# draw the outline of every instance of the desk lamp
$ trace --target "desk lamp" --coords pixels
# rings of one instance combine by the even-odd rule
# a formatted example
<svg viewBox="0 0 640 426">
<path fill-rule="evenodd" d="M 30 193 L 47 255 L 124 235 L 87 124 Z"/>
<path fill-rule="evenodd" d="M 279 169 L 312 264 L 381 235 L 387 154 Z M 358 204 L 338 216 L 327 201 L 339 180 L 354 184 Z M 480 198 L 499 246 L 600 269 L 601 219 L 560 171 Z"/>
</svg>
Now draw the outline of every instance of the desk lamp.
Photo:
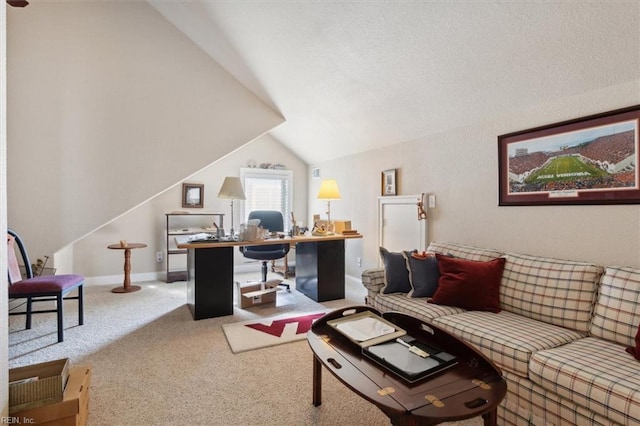
<svg viewBox="0 0 640 426">
<path fill-rule="evenodd" d="M 219 192 L 218 198 L 227 199 L 231 199 L 231 223 L 230 236 L 232 239 L 235 237 L 234 224 L 234 212 L 233 207 L 234 199 L 245 200 L 246 198 L 243 188 L 242 183 L 240 178 L 236 177 L 226 177 Z"/>
<path fill-rule="evenodd" d="M 327 234 L 333 234 L 333 227 L 331 222 L 330 213 L 330 200 L 337 200 L 342 199 L 336 181 L 332 179 L 328 179 L 322 181 L 320 189 L 316 198 L 322 200 L 327 200 L 327 218 L 328 230 Z"/>
</svg>

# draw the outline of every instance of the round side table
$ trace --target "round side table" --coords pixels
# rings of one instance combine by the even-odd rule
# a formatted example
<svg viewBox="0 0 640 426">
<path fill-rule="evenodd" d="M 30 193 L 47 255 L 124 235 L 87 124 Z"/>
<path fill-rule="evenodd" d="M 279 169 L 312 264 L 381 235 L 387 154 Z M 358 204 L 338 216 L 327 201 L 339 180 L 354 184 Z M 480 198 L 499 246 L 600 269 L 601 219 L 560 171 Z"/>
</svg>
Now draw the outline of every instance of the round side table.
<svg viewBox="0 0 640 426">
<path fill-rule="evenodd" d="M 141 243 L 128 243 L 124 245 L 120 244 L 112 244 L 108 246 L 109 249 L 118 250 L 124 250 L 124 256 L 125 260 L 124 267 L 124 279 L 123 286 L 112 289 L 112 292 L 117 293 L 126 293 L 138 291 L 142 288 L 139 286 L 131 286 L 130 281 L 131 261 L 130 261 L 132 249 L 143 248 L 147 247 L 147 244 Z"/>
</svg>

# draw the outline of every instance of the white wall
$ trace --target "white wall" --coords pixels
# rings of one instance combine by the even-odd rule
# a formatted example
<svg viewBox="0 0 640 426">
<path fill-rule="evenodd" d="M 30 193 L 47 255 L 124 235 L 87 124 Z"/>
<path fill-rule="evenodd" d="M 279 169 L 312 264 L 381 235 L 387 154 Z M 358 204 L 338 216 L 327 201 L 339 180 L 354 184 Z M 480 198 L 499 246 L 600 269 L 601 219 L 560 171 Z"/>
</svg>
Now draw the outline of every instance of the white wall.
<svg viewBox="0 0 640 426">
<path fill-rule="evenodd" d="M 165 252 L 166 242 L 165 238 L 166 218 L 165 214 L 177 210 L 186 210 L 194 213 L 203 212 L 219 212 L 225 214 L 225 226 L 228 230 L 230 223 L 230 201 L 216 198 L 225 176 L 239 176 L 239 169 L 248 165 L 250 161 L 258 164 L 265 163 L 281 163 L 294 173 L 293 204 L 294 211 L 302 217 L 307 216 L 307 167 L 305 163 L 269 135 L 265 135 L 223 158 L 188 179 L 189 183 L 204 183 L 204 207 L 200 209 L 184 209 L 181 205 L 181 183 L 173 187 L 73 244 L 73 269 L 75 273 L 84 275 L 89 283 L 93 282 L 108 281 L 117 282 L 122 280 L 123 254 L 118 250 L 108 250 L 106 246 L 124 240 L 131 242 L 142 242 L 148 244 L 147 248 L 134 250 L 132 254 L 132 280 L 145 279 L 158 274 L 163 279 L 166 266 L 166 259 L 161 263 L 156 262 L 155 255 L 157 251 Z M 234 206 L 235 213 L 234 220 L 237 227 L 241 220 L 239 214 L 241 201 L 235 201 Z M 244 263 L 240 252 L 236 251 L 236 262 L 240 265 Z M 180 259 L 175 257 L 170 264 L 175 265 Z M 205 223 L 210 226 L 212 219 L 206 218 Z"/>
<path fill-rule="evenodd" d="M 429 240 L 454 241 L 502 250 L 595 262 L 599 264 L 616 264 L 640 267 L 640 205 L 498 207 L 497 136 L 511 132 L 612 110 L 640 103 L 640 69 L 637 80 L 546 103 L 483 123 L 412 141 L 309 167 L 320 167 L 322 176 L 337 179 L 343 199 L 331 203 L 332 217 L 352 220 L 352 225 L 364 234 L 362 247 L 355 246 L 348 252 L 347 271 L 352 275 L 359 275 L 355 257 L 364 256 L 363 268 L 376 267 L 378 259 L 376 197 L 380 195 L 380 174 L 382 170 L 398 168 L 398 194 L 434 193 L 437 197 L 437 208 L 429 211 Z M 309 214 L 325 212 L 325 204 L 313 199 L 320 181 L 311 180 Z"/>
<path fill-rule="evenodd" d="M 32 3 L 26 8 L 8 8 L 8 223 L 26 239 L 32 257 L 49 255 L 158 194 L 282 123 L 284 119 L 250 92 L 145 2 L 81 2 L 49 1 Z M 65 270 L 71 262 L 66 261 L 60 265 Z"/>
</svg>

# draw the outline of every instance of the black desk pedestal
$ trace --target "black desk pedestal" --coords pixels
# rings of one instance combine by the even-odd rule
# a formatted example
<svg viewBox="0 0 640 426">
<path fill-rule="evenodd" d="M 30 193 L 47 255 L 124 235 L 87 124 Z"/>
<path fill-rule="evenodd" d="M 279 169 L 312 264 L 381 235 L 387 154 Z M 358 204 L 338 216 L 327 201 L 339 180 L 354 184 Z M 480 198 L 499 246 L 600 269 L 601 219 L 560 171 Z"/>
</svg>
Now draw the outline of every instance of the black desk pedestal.
<svg viewBox="0 0 640 426">
<path fill-rule="evenodd" d="M 296 290 L 304 294 L 313 300 L 319 302 L 345 298 L 345 243 L 343 239 L 317 242 L 301 242 L 296 244 Z"/>
<path fill-rule="evenodd" d="M 178 247 L 188 249 L 188 261 L 187 304 L 195 320 L 231 315 L 234 311 L 234 248 L 243 243 L 235 243 L 223 246 L 190 244 L 186 247 Z M 316 241 L 304 241 L 302 237 L 296 240 L 296 290 L 319 302 L 345 298 L 345 238 Z M 272 244 L 283 243 L 279 240 L 274 240 Z"/>
<path fill-rule="evenodd" d="M 218 248 L 209 248 L 189 249 L 188 257 L 189 279 L 187 283 L 187 303 L 194 319 L 197 320 L 233 314 L 233 247 L 220 247 Z"/>
</svg>

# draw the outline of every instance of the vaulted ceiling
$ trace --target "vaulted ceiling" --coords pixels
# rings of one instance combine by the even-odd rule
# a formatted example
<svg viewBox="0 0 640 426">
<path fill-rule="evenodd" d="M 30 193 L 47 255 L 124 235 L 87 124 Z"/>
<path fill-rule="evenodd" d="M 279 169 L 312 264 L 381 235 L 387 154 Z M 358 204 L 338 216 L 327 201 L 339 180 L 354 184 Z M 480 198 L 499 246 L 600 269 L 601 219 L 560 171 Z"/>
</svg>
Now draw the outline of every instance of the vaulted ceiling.
<svg viewBox="0 0 640 426">
<path fill-rule="evenodd" d="M 149 0 L 150 4 L 247 87 L 284 116 L 287 122 L 272 131 L 272 135 L 310 164 L 401 142 L 500 117 L 504 114 L 537 106 L 554 99 L 583 93 L 639 78 L 640 70 L 640 2 L 455 2 L 308 2 L 256 1 L 234 2 Z"/>
</svg>

